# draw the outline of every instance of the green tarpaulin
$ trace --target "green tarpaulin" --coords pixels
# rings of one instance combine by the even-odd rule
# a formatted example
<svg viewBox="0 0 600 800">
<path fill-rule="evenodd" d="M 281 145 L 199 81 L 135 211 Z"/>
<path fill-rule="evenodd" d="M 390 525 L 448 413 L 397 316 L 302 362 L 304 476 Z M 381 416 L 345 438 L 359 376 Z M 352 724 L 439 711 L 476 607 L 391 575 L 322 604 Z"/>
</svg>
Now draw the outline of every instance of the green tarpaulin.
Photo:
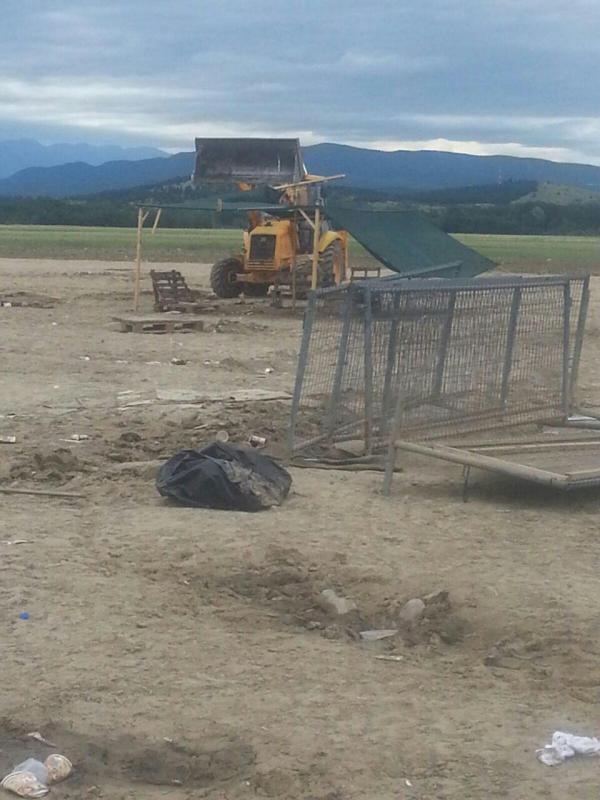
<svg viewBox="0 0 600 800">
<path fill-rule="evenodd" d="M 458 241 L 435 226 L 421 213 L 415 211 L 381 210 L 364 209 L 326 203 L 326 214 L 336 228 L 346 230 L 374 257 L 390 269 L 400 274 L 452 277 L 471 277 L 494 268 L 494 263 Z M 454 265 L 450 272 L 446 269 L 437 271 L 443 265 Z"/>
</svg>

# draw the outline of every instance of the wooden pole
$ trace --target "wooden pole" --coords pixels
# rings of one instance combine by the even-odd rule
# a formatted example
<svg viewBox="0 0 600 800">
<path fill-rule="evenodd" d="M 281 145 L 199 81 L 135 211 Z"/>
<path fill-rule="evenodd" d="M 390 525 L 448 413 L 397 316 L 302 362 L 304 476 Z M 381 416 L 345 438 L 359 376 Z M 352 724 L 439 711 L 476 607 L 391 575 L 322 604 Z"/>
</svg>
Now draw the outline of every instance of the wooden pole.
<svg viewBox="0 0 600 800">
<path fill-rule="evenodd" d="M 142 230 L 144 217 L 143 214 L 143 210 L 140 206 L 138 209 L 137 233 L 136 246 L 136 257 L 134 277 L 134 293 L 133 304 L 135 313 L 139 311 L 140 290 L 141 268 L 142 246 Z"/>
<path fill-rule="evenodd" d="M 0 487 L 0 493 L 7 494 L 14 494 L 40 496 L 70 499 L 84 499 L 84 495 L 73 493 L 49 490 L 43 490 L 27 489 L 7 487 Z"/>
<path fill-rule="evenodd" d="M 297 253 L 299 245 L 298 238 L 298 225 L 297 212 L 294 210 L 292 219 L 293 219 L 292 225 L 293 237 L 293 251 L 291 268 L 292 272 L 292 307 L 295 311 L 296 307 L 297 293 L 296 281 Z"/>
<path fill-rule="evenodd" d="M 162 208 L 159 208 L 156 214 L 152 229 L 152 234 L 155 234 L 160 221 L 160 220 L 162 213 Z"/>
<path fill-rule="evenodd" d="M 520 464 L 491 456 L 487 456 L 467 450 L 441 445 L 424 445 L 413 442 L 401 441 L 395 441 L 395 447 L 402 450 L 433 457 L 467 466 L 500 473 L 550 486 L 564 487 L 568 486 L 569 480 L 567 475 Z"/>
<path fill-rule="evenodd" d="M 320 232 L 320 207 L 316 206 L 315 212 L 314 235 L 312 262 L 311 289 L 313 290 L 317 289 L 318 283 L 319 244 Z"/>
</svg>

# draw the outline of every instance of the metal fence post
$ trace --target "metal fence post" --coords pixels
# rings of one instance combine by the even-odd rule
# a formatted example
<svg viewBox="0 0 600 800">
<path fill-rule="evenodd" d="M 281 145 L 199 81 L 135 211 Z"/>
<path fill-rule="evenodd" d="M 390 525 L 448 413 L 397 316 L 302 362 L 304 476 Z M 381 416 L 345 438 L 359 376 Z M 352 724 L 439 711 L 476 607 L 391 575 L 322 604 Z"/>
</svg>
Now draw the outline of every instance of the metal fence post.
<svg viewBox="0 0 600 800">
<path fill-rule="evenodd" d="M 570 358 L 570 309 L 571 305 L 570 282 L 567 280 L 564 285 L 563 293 L 564 299 L 563 346 L 562 385 L 562 409 L 566 419 L 568 417 L 570 408 L 570 366 L 569 362 Z"/>
<path fill-rule="evenodd" d="M 382 433 L 386 433 L 389 428 L 390 417 L 394 414 L 391 406 L 393 383 L 393 377 L 396 363 L 397 353 L 398 330 L 400 322 L 399 316 L 400 302 L 400 293 L 395 291 L 393 301 L 393 315 L 390 329 L 388 347 L 386 361 L 381 413 L 381 421 Z"/>
<path fill-rule="evenodd" d="M 327 415 L 327 419 L 325 428 L 328 433 L 333 434 L 336 423 L 336 416 L 341 397 L 341 391 L 346 360 L 348 342 L 352 313 L 352 289 L 348 286 L 345 290 L 345 294 L 342 312 L 342 328 L 332 390 L 330 405 Z"/>
<path fill-rule="evenodd" d="M 304 378 L 308 357 L 309 348 L 316 308 L 317 300 L 317 296 L 314 292 L 309 295 L 309 297 L 303 323 L 303 332 L 293 396 L 292 405 L 292 410 L 288 441 L 288 446 L 290 457 L 294 450 L 297 420 L 300 407 L 300 403 Z"/>
<path fill-rule="evenodd" d="M 589 286 L 591 277 L 587 275 L 583 282 L 581 301 L 577 323 L 573 355 L 570 372 L 570 402 L 572 408 L 575 405 L 579 368 L 585 330 L 590 293 Z"/>
<path fill-rule="evenodd" d="M 444 373 L 454 317 L 457 295 L 457 291 L 452 291 L 449 296 L 447 313 L 442 332 L 434 382 L 432 395 L 434 399 L 438 399 L 441 395 L 443 384 Z"/>
<path fill-rule="evenodd" d="M 365 448 L 367 454 L 371 454 L 373 443 L 373 363 L 372 340 L 372 300 L 371 289 L 367 286 L 364 290 L 365 313 L 364 322 L 364 386 L 365 408 Z"/>
<path fill-rule="evenodd" d="M 516 286 L 513 292 L 513 296 L 511 306 L 504 363 L 503 367 L 501 389 L 501 404 L 504 408 L 508 400 L 510 375 L 512 367 L 514 346 L 516 334 L 518 316 L 521 300 L 521 288 Z"/>
</svg>

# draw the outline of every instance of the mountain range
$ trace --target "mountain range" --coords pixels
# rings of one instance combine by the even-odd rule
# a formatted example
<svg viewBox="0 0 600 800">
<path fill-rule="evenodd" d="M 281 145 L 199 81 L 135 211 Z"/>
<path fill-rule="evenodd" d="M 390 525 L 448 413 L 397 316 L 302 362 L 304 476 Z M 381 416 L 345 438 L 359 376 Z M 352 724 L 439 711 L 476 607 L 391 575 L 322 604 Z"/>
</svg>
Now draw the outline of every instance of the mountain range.
<svg viewBox="0 0 600 800">
<path fill-rule="evenodd" d="M 150 159 L 168 155 L 161 150 L 151 147 L 124 147 L 116 145 L 93 145 L 86 143 L 61 143 L 46 145 L 32 139 L 18 139 L 12 140 L 0 141 L 0 180 L 22 170 L 31 167 L 51 167 L 76 162 L 81 162 L 91 165 L 99 165 L 110 161 Z"/>
<path fill-rule="evenodd" d="M 481 156 L 435 151 L 380 151 L 335 144 L 320 144 L 303 148 L 304 159 L 309 172 L 326 175 L 342 173 L 347 176 L 343 182 L 346 186 L 385 190 L 425 190 L 506 183 L 510 181 L 530 181 L 582 187 L 587 190 L 600 190 L 600 167 L 582 164 L 552 162 L 548 160 L 505 156 Z M 102 156 L 99 149 L 92 148 L 95 164 L 81 157 L 75 162 L 47 166 L 30 166 L 0 180 L 0 196 L 32 196 L 69 197 L 188 180 L 193 169 L 194 154 L 185 152 L 170 156 L 158 150 L 151 150 L 153 157 L 143 159 L 144 148 L 136 148 L 133 152 L 120 150 L 120 159 L 97 163 Z M 0 166 L 2 161 L 4 143 L 0 143 Z M 52 157 L 57 157 L 59 151 L 52 151 Z"/>
</svg>

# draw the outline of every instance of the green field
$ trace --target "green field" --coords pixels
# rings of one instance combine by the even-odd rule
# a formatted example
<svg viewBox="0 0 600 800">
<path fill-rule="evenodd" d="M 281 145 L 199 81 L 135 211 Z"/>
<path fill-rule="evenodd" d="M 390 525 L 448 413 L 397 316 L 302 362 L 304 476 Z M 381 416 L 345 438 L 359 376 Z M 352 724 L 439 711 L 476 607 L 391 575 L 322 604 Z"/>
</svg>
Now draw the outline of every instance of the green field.
<svg viewBox="0 0 600 800">
<path fill-rule="evenodd" d="M 135 251 L 136 230 L 123 228 L 93 228 L 81 227 L 0 225 L 0 257 L 9 258 L 87 259 L 100 260 L 133 260 Z M 596 237 L 556 236 L 519 236 L 462 234 L 456 238 L 500 264 L 506 271 L 557 272 L 572 269 L 600 274 L 600 239 Z M 156 262 L 211 262 L 241 246 L 242 233 L 234 230 L 182 229 L 160 229 L 154 234 L 145 230 L 143 249 L 144 260 Z M 360 263 L 372 260 L 356 242 L 350 241 L 350 263 Z"/>
</svg>

